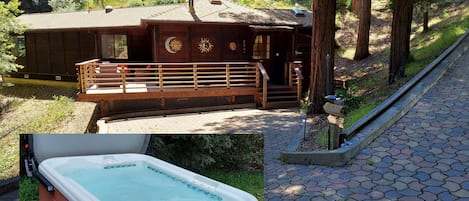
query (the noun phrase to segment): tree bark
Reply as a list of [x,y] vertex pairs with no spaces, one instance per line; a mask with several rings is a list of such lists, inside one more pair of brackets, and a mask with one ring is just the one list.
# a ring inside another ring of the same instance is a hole
[[355,54],[354,56],[354,60],[360,60],[365,58],[369,56],[369,36],[371,17],[371,0],[354,0],[358,5],[359,25],[357,42]]
[[352,0],[351,3],[351,12],[354,12],[352,13],[358,14],[360,12],[360,8],[359,8],[361,3],[360,1],[362,0]]
[[429,21],[428,9],[427,7],[423,14],[423,32],[427,32],[429,29],[428,25]]
[[408,58],[410,51],[410,40],[411,26],[413,7],[413,1],[403,0],[393,0],[393,18],[392,22],[391,43],[391,51],[389,69],[389,74],[388,83],[391,84],[395,82],[396,77],[403,77],[405,74],[405,65],[407,64]]
[[[336,1],[326,0],[313,0],[312,5],[313,18],[312,37],[312,48],[311,71],[311,79],[310,84],[311,90],[310,99],[312,102],[312,113],[323,113],[322,105],[324,104],[324,95],[333,94],[334,66],[334,49],[335,27]],[[329,59],[325,58],[329,57]]]

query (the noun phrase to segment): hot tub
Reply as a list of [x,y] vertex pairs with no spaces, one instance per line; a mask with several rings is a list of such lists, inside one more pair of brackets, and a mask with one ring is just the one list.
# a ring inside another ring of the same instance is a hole
[[[50,151],[42,150],[49,153],[48,157],[39,160],[38,172],[54,186],[55,192],[47,192],[43,186],[40,187],[41,200],[100,201],[173,201],[258,201],[255,197],[248,193],[198,174],[150,156],[139,153],[121,153],[124,149],[120,149],[117,154],[110,154],[87,155],[57,156],[58,151]],[[39,136],[42,139],[34,139],[43,143],[36,143],[35,151],[40,144],[46,145],[45,141],[52,142],[70,155],[75,150],[85,150],[89,154],[89,144],[102,145],[100,149],[93,152],[104,152],[106,143],[115,138],[107,136],[103,138],[93,136],[91,141],[81,138],[77,141],[72,137],[58,137],[63,139]],[[115,136],[120,143],[135,137],[121,137]],[[148,143],[148,139],[140,139],[134,144]],[[145,150],[136,146],[130,149]]]

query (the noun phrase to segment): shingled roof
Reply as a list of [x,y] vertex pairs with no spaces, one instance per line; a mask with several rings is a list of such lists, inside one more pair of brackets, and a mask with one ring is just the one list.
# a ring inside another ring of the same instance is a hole
[[239,5],[227,0],[223,0],[221,5],[211,5],[209,0],[194,0],[195,14],[190,13],[187,3],[154,6],[150,7],[143,7],[115,9],[111,12],[107,13],[103,10],[57,13],[23,14],[17,18],[21,22],[28,25],[29,30],[73,29],[105,28],[116,27],[126,27],[139,26],[149,22],[155,23],[164,22],[193,23],[231,23],[255,25],[276,26],[311,26],[311,11],[305,11],[305,17],[295,17],[294,13],[290,10],[266,9],[255,9]]

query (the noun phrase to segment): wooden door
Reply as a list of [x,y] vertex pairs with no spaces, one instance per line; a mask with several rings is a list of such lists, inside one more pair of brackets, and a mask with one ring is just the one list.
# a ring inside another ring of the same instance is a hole
[[283,85],[289,83],[285,76],[288,72],[285,65],[289,56],[289,53],[291,49],[291,34],[287,32],[280,31],[278,32],[273,32],[271,35],[271,64],[272,71],[271,78],[271,83],[276,84]]

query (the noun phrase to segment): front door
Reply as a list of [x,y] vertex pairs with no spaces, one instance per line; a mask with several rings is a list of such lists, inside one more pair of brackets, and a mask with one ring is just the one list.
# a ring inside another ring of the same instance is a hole
[[261,62],[264,66],[270,78],[270,84],[282,85],[287,84],[285,64],[288,58],[288,54],[291,49],[291,35],[289,32],[277,31],[275,32],[265,32],[257,34],[254,45],[253,52],[253,58]]
[[284,67],[287,62],[288,54],[291,48],[291,35],[287,32],[278,32],[274,32],[271,34],[272,42],[271,61],[272,73],[271,78],[273,84],[283,85],[288,83],[286,77],[288,70]]

